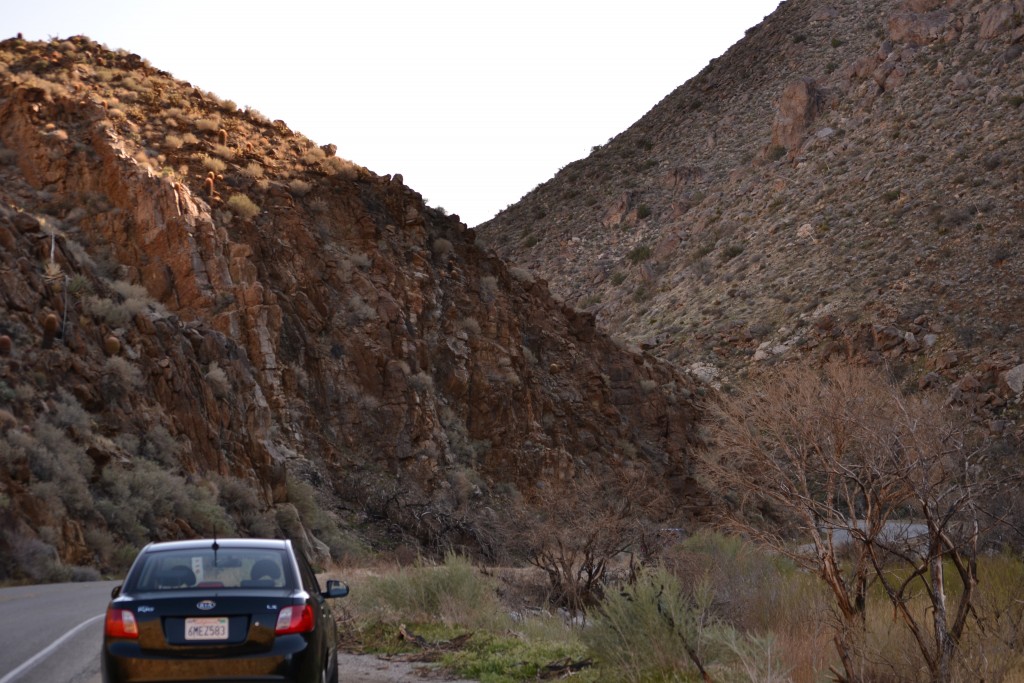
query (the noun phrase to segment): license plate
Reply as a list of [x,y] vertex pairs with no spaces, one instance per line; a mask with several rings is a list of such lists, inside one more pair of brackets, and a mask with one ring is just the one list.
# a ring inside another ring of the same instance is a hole
[[209,617],[207,618],[186,618],[185,623],[185,640],[193,641],[226,640],[228,637],[228,617]]

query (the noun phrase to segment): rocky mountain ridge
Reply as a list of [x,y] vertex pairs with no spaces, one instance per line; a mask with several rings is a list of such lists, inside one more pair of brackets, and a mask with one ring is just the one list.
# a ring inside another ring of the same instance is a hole
[[772,363],[838,358],[888,366],[908,390],[937,388],[947,392],[950,402],[973,412],[994,437],[1023,438],[1024,311],[1024,131],[1024,4],[1018,0],[788,0],[727,52],[665,98],[632,127],[565,168],[476,231],[503,256],[549,280],[553,291],[570,304],[595,314],[600,328],[614,330],[636,346],[688,367],[714,383],[727,386]]
[[0,43],[0,512],[5,576],[49,577],[60,566],[114,567],[145,541],[214,533],[286,534],[304,539],[314,551],[340,556],[373,543],[453,547],[493,554],[501,544],[487,530],[496,499],[529,500],[531,488],[589,472],[650,471],[653,485],[680,493],[686,486],[700,384],[653,355],[631,352],[594,327],[594,318],[555,301],[544,281],[480,248],[460,219],[432,209],[397,176],[378,176],[258,113],[179,81],[135,56],[77,37],[41,43],[12,39]]

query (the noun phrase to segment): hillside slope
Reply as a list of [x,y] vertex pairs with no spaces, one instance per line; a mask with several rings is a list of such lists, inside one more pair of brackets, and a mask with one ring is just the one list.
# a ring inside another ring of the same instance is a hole
[[1024,220],[1024,2],[977,0],[789,0],[701,73],[674,91],[629,129],[560,172],[478,230],[481,242],[549,280],[553,291],[571,305],[596,313],[599,326],[720,382],[735,382],[755,367],[797,359],[823,361],[834,356],[887,366],[911,388],[938,387],[948,391],[951,401],[979,411],[992,433],[1024,435],[1020,401],[1024,378]]
[[214,533],[290,534],[322,552],[355,552],[369,537],[368,526],[391,530],[381,543],[412,542],[494,552],[501,539],[484,539],[485,511],[497,496],[526,495],[536,483],[575,475],[649,467],[662,487],[683,486],[696,413],[694,383],[663,360],[626,350],[595,328],[593,318],[554,301],[544,282],[480,249],[459,219],[432,210],[399,177],[377,176],[273,121],[170,77],[139,58],[78,37],[42,44],[13,39],[0,43],[0,507],[6,561],[0,575],[46,575],[62,565],[115,566],[144,541]]

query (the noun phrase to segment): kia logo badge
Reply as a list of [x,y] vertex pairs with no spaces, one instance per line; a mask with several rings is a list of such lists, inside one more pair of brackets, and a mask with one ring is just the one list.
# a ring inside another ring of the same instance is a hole
[[209,600],[203,600],[197,603],[198,609],[203,610],[209,610],[213,609],[216,605],[215,601]]

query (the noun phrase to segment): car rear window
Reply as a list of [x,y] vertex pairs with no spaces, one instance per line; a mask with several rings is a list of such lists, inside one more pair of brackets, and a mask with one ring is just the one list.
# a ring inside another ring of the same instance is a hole
[[216,551],[210,548],[151,551],[143,555],[127,586],[126,590],[145,591],[177,590],[184,588],[293,588],[296,584],[287,555],[283,550],[256,548],[221,548]]

